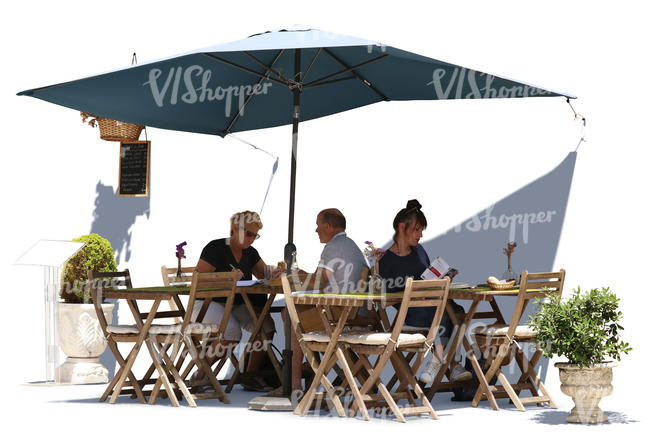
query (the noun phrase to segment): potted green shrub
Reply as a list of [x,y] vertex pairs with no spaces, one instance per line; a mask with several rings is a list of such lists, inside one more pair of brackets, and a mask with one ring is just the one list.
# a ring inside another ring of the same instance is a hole
[[538,300],[539,311],[530,317],[530,327],[536,331],[536,345],[549,359],[555,355],[564,357],[569,361],[554,364],[559,369],[562,392],[572,397],[575,405],[567,419],[570,423],[597,423],[607,421],[607,417],[598,406],[600,399],[612,393],[612,369],[617,363],[609,359],[619,361],[622,353],[628,353],[632,348],[620,339],[622,313],[618,309],[619,299],[607,287],[583,292],[578,287],[569,299],[562,301],[558,295],[550,296],[544,301]]
[[[57,382],[74,384],[89,383],[104,383],[108,381],[108,370],[99,362],[99,357],[104,351],[107,345],[97,319],[97,315],[91,300],[87,274],[88,270],[107,272],[117,270],[117,265],[112,247],[109,241],[97,234],[80,236],[72,241],[87,243],[66,264],[63,269],[60,297],[64,300],[57,305],[57,329],[60,347],[67,356],[66,360],[57,370]],[[104,303],[102,309],[109,324],[112,322],[114,304]]]

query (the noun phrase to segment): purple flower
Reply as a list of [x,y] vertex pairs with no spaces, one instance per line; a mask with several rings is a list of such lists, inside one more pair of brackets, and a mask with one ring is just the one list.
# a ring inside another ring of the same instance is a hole
[[176,246],[176,257],[179,258],[186,258],[184,254],[183,246],[184,247],[188,243],[185,241],[177,245]]

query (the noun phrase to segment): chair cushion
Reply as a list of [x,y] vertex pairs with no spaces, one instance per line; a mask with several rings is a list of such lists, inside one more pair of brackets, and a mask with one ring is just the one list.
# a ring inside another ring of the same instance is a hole
[[[338,341],[352,344],[371,345],[386,345],[389,341],[391,333],[376,332],[365,330],[344,330],[340,336]],[[397,341],[397,347],[423,344],[426,339],[422,334],[409,334],[401,333]],[[303,335],[303,340],[307,342],[314,342],[329,343],[329,335],[324,331],[316,331],[307,333]]]
[[327,343],[329,342],[329,338],[328,334],[324,331],[314,331],[312,332],[304,333],[303,336],[303,341],[308,342],[314,342]]
[[108,325],[107,328],[107,332],[113,334],[119,334],[123,335],[130,334],[139,334],[140,330],[136,325]]
[[[491,336],[506,336],[509,326],[505,324],[494,324],[492,325],[479,327],[473,330],[474,335]],[[535,331],[527,325],[520,325],[516,327],[514,335],[517,338],[534,338],[536,335]]]
[[[186,326],[186,333],[197,334],[205,334],[210,333],[217,332],[219,328],[218,324],[191,323]],[[149,332],[151,334],[159,335],[170,334],[180,334],[181,332],[182,324],[174,324],[172,325],[151,325]]]
[[[380,333],[367,331],[359,332],[352,332],[344,333],[341,337],[341,341],[352,344],[373,345],[385,345],[390,341],[391,333],[380,332]],[[396,347],[402,347],[423,344],[426,339],[425,336],[419,333],[400,333],[398,338]]]

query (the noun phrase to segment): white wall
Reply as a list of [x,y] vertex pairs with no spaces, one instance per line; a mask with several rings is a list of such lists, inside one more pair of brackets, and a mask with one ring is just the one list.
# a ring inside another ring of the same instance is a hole
[[[129,64],[134,50],[140,62],[244,37],[265,30],[301,23],[335,32],[374,39],[413,52],[578,95],[575,108],[587,117],[587,143],[580,146],[566,219],[555,266],[568,269],[568,288],[610,285],[623,301],[625,336],[635,349],[615,373],[619,398],[635,392],[626,386],[647,365],[643,319],[648,307],[646,280],[648,237],[648,167],[650,155],[646,133],[648,93],[645,12],[638,2],[601,3],[590,1],[548,1],[533,5],[513,2],[460,4],[448,2],[366,4],[326,2],[312,8],[308,4],[275,6],[270,2],[183,4],[112,1],[110,9],[87,2],[26,2],[9,6],[2,29],[3,73],[0,83],[3,114],[2,211],[0,266],[11,287],[5,286],[0,320],[4,331],[28,317],[31,322],[5,346],[16,360],[2,361],[3,374],[16,383],[43,378],[41,271],[11,264],[38,238],[69,239],[90,231],[96,182],[117,186],[118,144],[101,141],[97,131],[81,124],[78,112],[33,99],[14,96],[17,91],[74,79]],[[392,218],[408,199],[419,198],[429,215],[427,240],[554,168],[578,143],[580,126],[561,97],[513,100],[384,103],[301,124],[295,237],[301,268],[314,269],[321,247],[314,232],[315,214],[324,207],[337,206],[348,216],[349,234],[360,243],[368,239],[381,243],[390,239]],[[132,258],[120,265],[131,269],[136,285],[156,284],[161,263],[173,264],[174,244],[187,239],[188,264],[198,258],[203,244],[226,233],[229,214],[242,208],[259,209],[273,160],[232,139],[148,129],[152,150],[151,217],[138,219],[132,229]],[[263,216],[263,237],[255,245],[265,259],[274,263],[281,259],[287,221],[290,126],[238,134],[281,157]],[[456,194],[453,200],[438,204],[433,182],[442,182]],[[323,184],[323,169],[345,177]]]

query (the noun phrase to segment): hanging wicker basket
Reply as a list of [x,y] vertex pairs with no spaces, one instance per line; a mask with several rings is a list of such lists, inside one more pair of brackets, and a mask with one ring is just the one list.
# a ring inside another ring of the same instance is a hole
[[[141,132],[144,126],[96,116],[81,112],[82,120],[92,126],[99,125],[100,133],[100,139],[108,141],[131,141],[138,140]],[[90,120],[86,122],[86,118],[91,118]]]
[[138,140],[141,132],[144,126],[110,119],[98,118],[98,122],[100,131],[100,139],[108,141],[119,141]]

